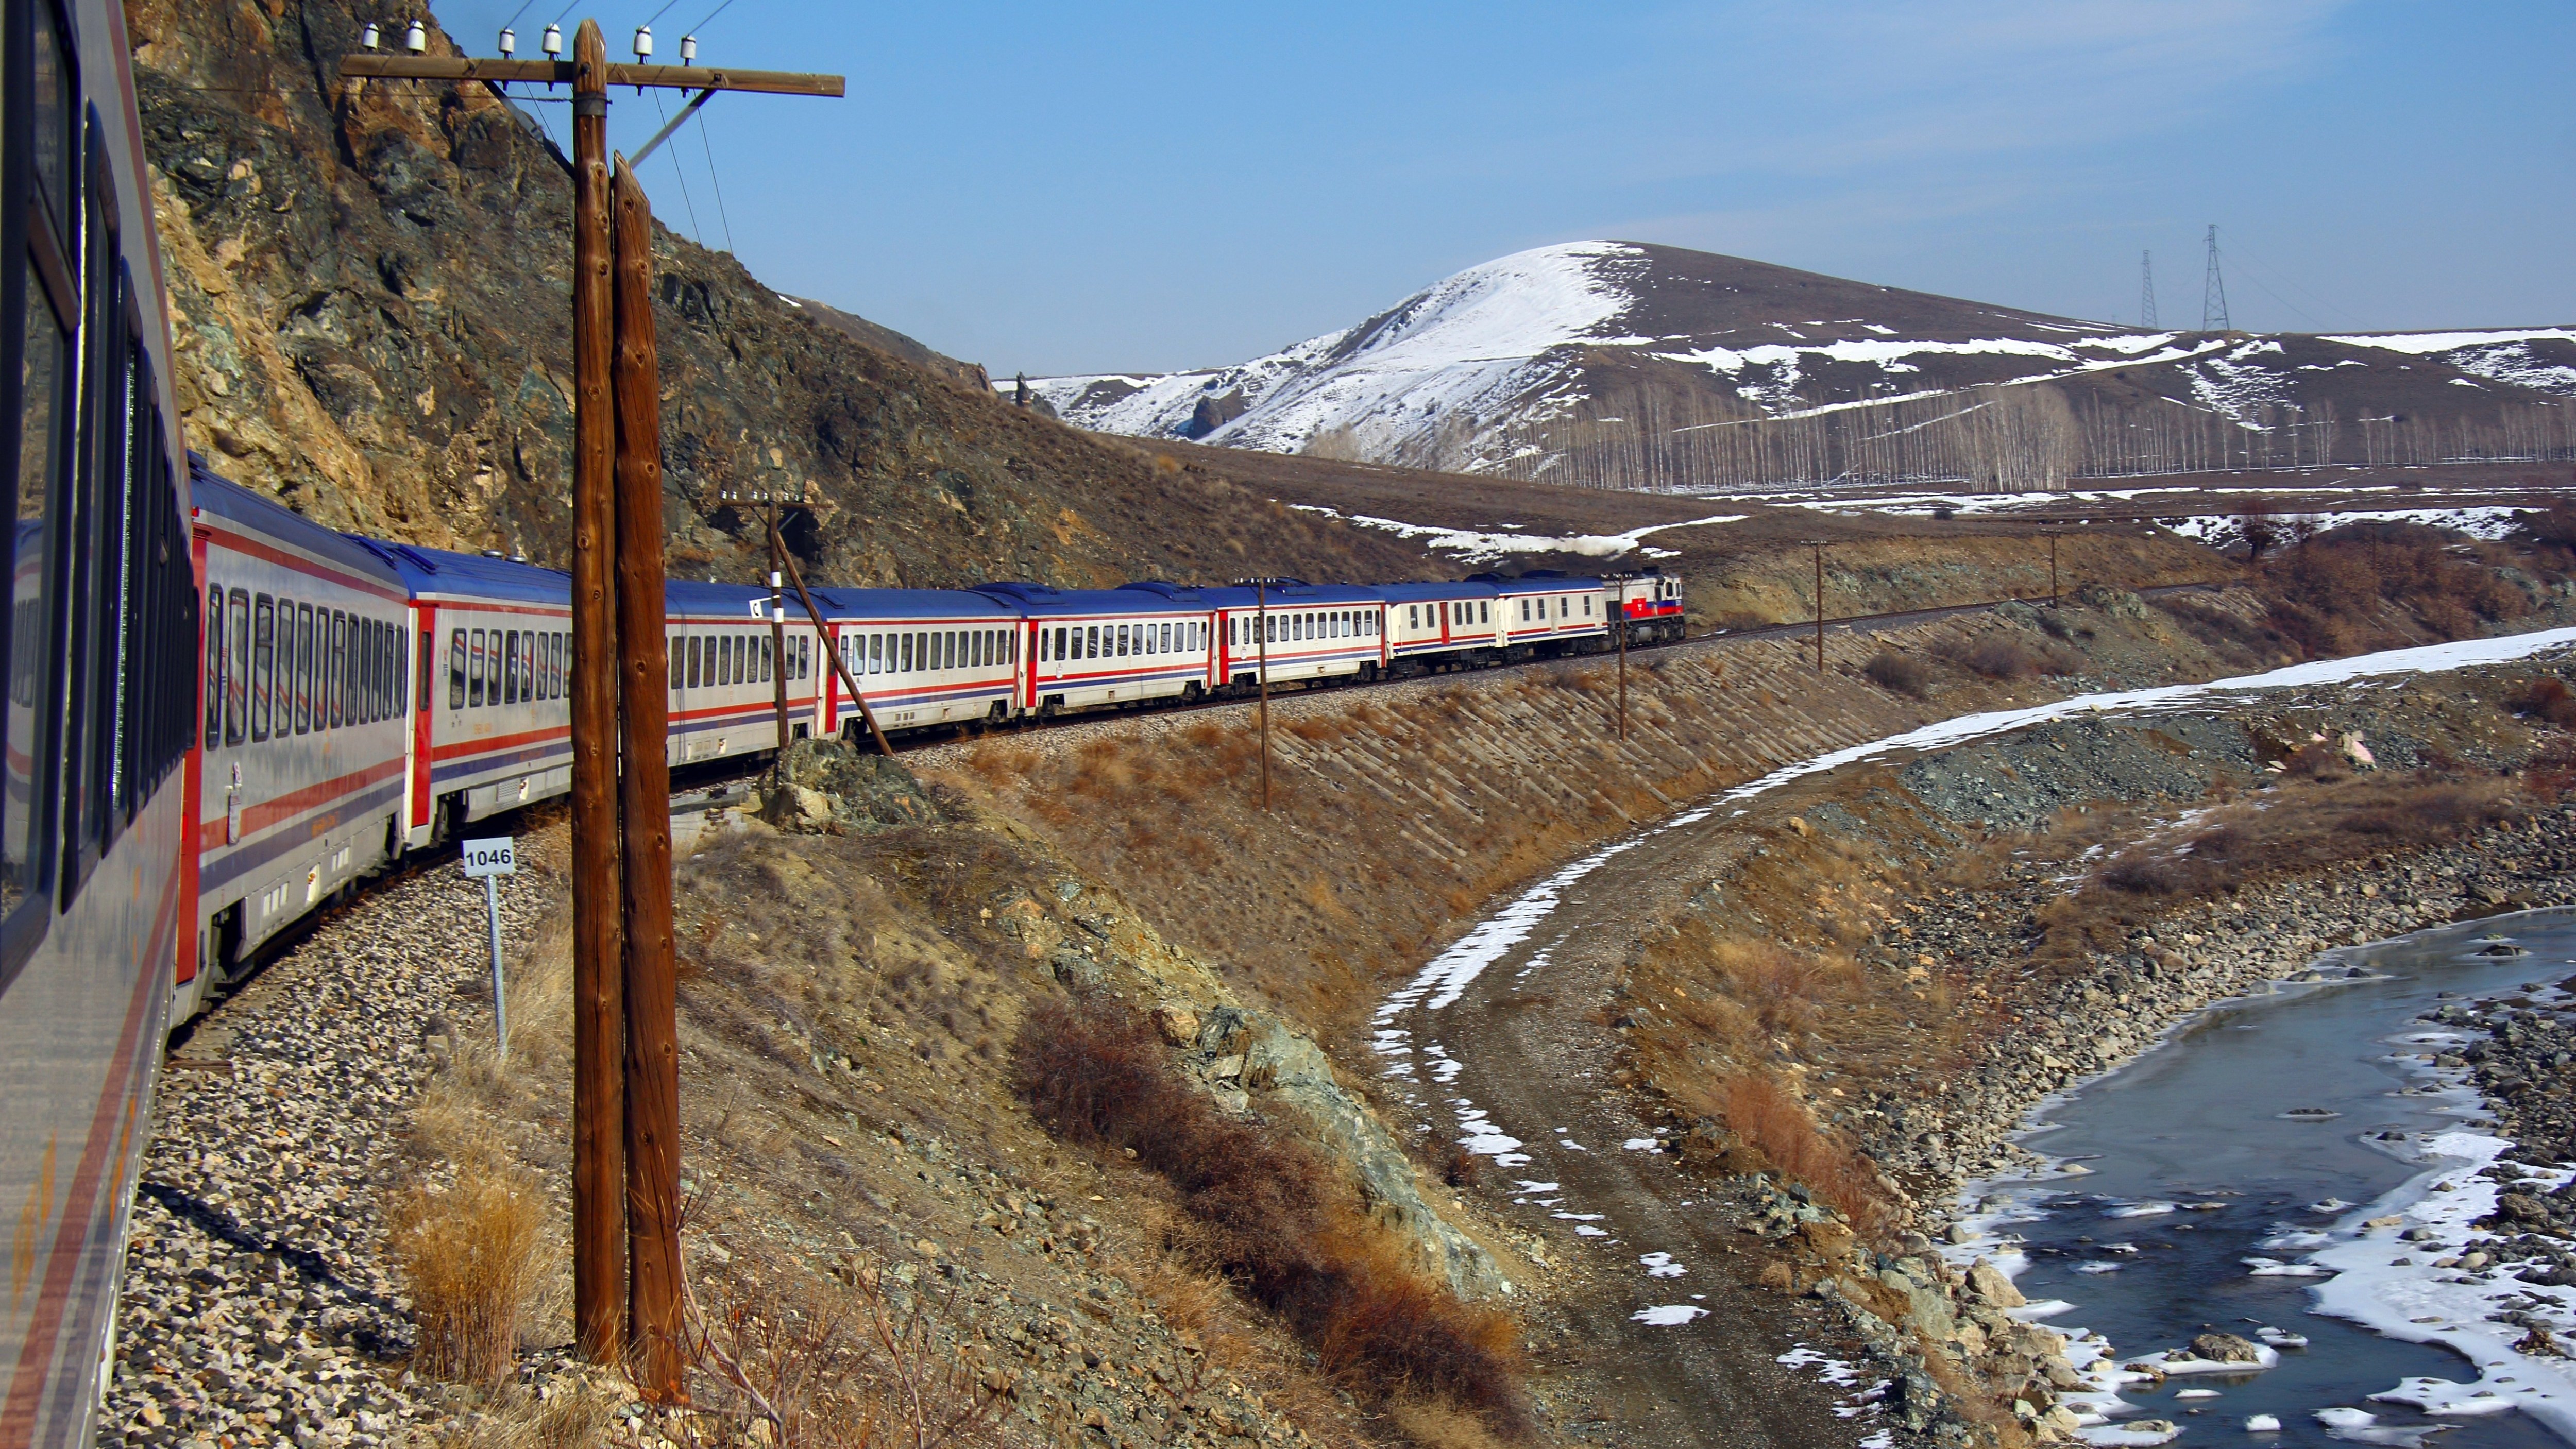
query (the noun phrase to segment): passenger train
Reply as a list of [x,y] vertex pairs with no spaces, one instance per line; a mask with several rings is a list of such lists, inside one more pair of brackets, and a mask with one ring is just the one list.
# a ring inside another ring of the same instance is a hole
[[[171,379],[167,311],[120,6],[108,0],[0,0],[0,313],[0,376],[17,508],[0,645],[0,1203],[13,1229],[0,1334],[0,1449],[87,1442],[92,1437],[130,1206],[163,1042],[281,931],[408,853],[438,846],[484,819],[569,790],[570,584],[564,573],[519,562],[338,534],[214,475],[183,449]],[[1282,581],[1257,588],[1145,582],[1096,591],[1007,582],[962,591],[813,588],[814,616],[757,587],[673,581],[666,595],[670,763],[723,760],[775,749],[783,694],[792,736],[858,733],[851,682],[887,732],[1058,715],[1511,662],[1681,636],[1681,581],[1657,574],[1615,582],[1537,573],[1372,587]]]

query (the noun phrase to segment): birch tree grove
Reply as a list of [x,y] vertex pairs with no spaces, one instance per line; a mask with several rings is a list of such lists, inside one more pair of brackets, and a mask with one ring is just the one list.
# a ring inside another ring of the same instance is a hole
[[1578,486],[1652,491],[1866,484],[1924,485],[2010,492],[2062,490],[2079,481],[2201,473],[2307,469],[2330,465],[2576,460],[2576,403],[2508,401],[2486,415],[2343,417],[2331,398],[2306,406],[2267,404],[2237,414],[2153,395],[2133,402],[2086,390],[2073,399],[2052,383],[1990,385],[1882,403],[1792,405],[1775,417],[1730,398],[1654,385],[1650,378],[1623,393],[1515,411],[1485,427],[1458,416],[1398,447],[1343,432],[1308,444],[1312,452]]

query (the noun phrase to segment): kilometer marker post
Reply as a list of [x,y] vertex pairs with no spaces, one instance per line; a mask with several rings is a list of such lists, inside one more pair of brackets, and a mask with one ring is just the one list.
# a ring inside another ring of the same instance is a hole
[[509,1033],[506,1010],[504,966],[498,907],[497,882],[502,875],[515,874],[514,838],[503,837],[463,841],[459,850],[464,873],[469,878],[483,878],[486,884],[491,967],[492,997],[495,1017],[496,1059],[507,1062]]

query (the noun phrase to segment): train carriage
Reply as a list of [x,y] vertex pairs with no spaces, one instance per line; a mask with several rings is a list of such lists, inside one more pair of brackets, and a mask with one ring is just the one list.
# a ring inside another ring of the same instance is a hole
[[1608,593],[1601,579],[1568,576],[1556,571],[1534,571],[1509,580],[1488,574],[1476,578],[1495,585],[1506,661],[1590,651],[1609,636]]
[[[1018,669],[1024,656],[1017,611],[984,593],[967,591],[818,588],[810,591],[832,634],[827,646],[848,666],[880,728],[889,731],[1006,720],[1017,713]],[[849,734],[861,729],[859,715],[838,670],[823,661],[821,692],[820,728]]]
[[1163,584],[1142,584],[1107,590],[1061,590],[1038,584],[1013,582],[985,586],[977,592],[1011,616],[1020,657],[1018,709],[1043,716],[1106,705],[1126,705],[1161,699],[1198,699],[1211,685],[1212,607],[1206,597],[1222,591]]
[[1488,581],[1394,583],[1374,590],[1386,603],[1389,662],[1396,672],[1409,673],[1487,663],[1499,659],[1505,644],[1499,612],[1500,590]]
[[[666,620],[669,764],[678,766],[775,750],[777,741],[776,684],[778,641],[772,637],[770,593],[751,586],[672,581],[666,584]],[[810,719],[811,630],[801,626],[788,638],[792,709],[798,696],[804,697],[803,713]]]
[[384,562],[404,587],[414,645],[403,658],[410,704],[404,722],[410,764],[403,808],[403,844],[413,849],[452,839],[465,824],[568,790],[571,753],[569,732],[570,582],[567,574],[517,561],[414,546],[361,541]]
[[168,364],[167,306],[131,83],[123,7],[104,0],[6,0],[0,14],[0,440],[17,515],[9,533],[0,654],[0,1048],[0,1210],[12,1224],[8,1294],[0,1302],[0,1447],[84,1442],[90,1437],[174,972],[194,968],[188,751],[196,729],[198,594],[190,562],[187,479]]
[[399,826],[408,757],[409,610],[403,582],[376,552],[200,469],[191,478],[196,563],[203,580],[203,702],[197,811],[197,963],[181,971],[179,1012],[188,1013],[260,943],[360,876],[379,869],[405,846]]
[[1259,590],[1239,586],[1201,591],[1218,612],[1214,628],[1220,651],[1219,676],[1238,690],[1257,684],[1266,668],[1270,684],[1377,679],[1389,662],[1382,591],[1367,587],[1311,584],[1293,580]]

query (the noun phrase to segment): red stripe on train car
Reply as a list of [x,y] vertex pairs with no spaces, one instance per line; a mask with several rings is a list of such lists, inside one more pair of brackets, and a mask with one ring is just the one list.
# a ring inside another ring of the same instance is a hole
[[[66,1200],[64,1212],[5,1405],[0,1405],[0,1449],[17,1449],[29,1445],[68,1300],[71,1276],[77,1269],[96,1216],[95,1200],[106,1172],[120,1104],[133,1095],[129,1079],[134,1071],[143,1030],[153,1015],[149,1007],[161,985],[156,970],[140,969],[119,1039]],[[153,930],[157,937],[162,919],[174,917],[180,873],[168,874]],[[111,1265],[105,1271],[121,1274],[121,1265]]]
[[408,603],[408,597],[402,592],[262,542],[248,535],[237,533],[206,523],[202,517],[198,521],[199,530],[218,539],[229,550],[274,563],[293,572],[323,579],[396,603]]
[[[396,757],[243,809],[241,839],[245,842],[263,830],[324,805],[401,772],[404,763]],[[199,852],[221,848],[229,842],[222,839],[223,821],[204,821],[199,828]]]

